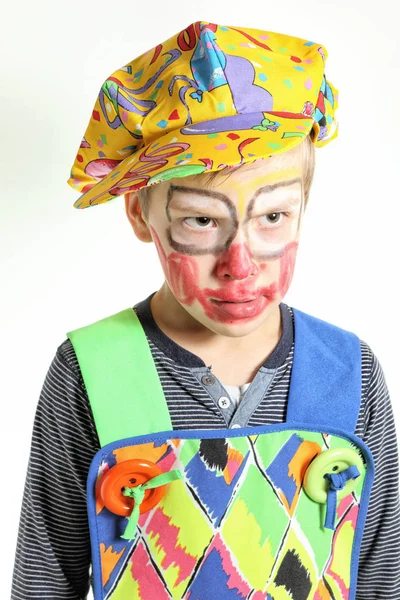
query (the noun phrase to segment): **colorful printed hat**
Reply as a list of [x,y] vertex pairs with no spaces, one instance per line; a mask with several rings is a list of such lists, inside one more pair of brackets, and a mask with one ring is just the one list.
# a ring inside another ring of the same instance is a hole
[[198,21],[133,60],[110,75],[102,85],[88,125],[73,164],[68,184],[82,194],[74,204],[75,208],[84,208],[109,201],[115,197],[173,177],[181,177],[238,165],[286,151],[300,143],[311,130],[315,146],[321,147],[336,137],[338,130],[335,114],[338,104],[338,92],[326,78],[324,70],[328,54],[324,46],[297,37],[255,29],[220,25]]

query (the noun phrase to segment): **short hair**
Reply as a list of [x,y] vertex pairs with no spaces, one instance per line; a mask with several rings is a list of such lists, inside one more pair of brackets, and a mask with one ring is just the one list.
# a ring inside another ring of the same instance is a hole
[[[302,154],[302,163],[304,167],[303,177],[305,206],[307,206],[315,169],[315,146],[313,142],[313,137],[314,134],[313,129],[299,145],[294,148],[299,148]],[[141,209],[144,218],[148,221],[150,200],[150,191],[152,186],[146,186],[137,190]],[[244,165],[236,165],[231,167],[229,166],[223,168],[217,171],[212,171],[200,174],[208,177],[207,183],[214,181],[218,176],[225,174],[227,178],[234,171],[241,168]],[[266,160],[264,159],[255,159],[246,163],[247,164],[256,160]]]

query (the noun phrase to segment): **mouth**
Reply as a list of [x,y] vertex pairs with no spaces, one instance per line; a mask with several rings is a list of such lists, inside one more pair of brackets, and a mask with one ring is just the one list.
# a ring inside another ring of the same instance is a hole
[[227,299],[217,299],[211,298],[210,300],[213,302],[220,302],[233,304],[242,303],[246,303],[251,302],[257,299],[259,297],[255,296],[257,297],[242,299],[229,300]]
[[221,311],[225,315],[236,320],[253,318],[260,314],[265,309],[269,302],[266,296],[262,294],[253,297],[239,298],[232,299],[231,297],[218,299],[214,298],[210,298],[210,301],[216,305],[218,311]]
[[212,296],[209,298],[212,302],[235,303],[245,303],[254,301],[259,300],[262,295],[260,292],[251,294],[253,295],[241,295],[240,292],[235,294],[234,295],[227,290],[214,290],[214,294],[218,294],[216,296]]

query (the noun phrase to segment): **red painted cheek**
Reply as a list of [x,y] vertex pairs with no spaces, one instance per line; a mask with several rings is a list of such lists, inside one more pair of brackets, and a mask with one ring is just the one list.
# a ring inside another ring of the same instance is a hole
[[166,278],[177,300],[183,304],[191,305],[198,295],[199,291],[197,286],[198,274],[199,271],[197,262],[194,258],[174,252],[167,256],[161,244],[159,237],[153,228],[151,228],[153,236]]
[[198,274],[198,268],[197,261],[190,257],[174,252],[168,257],[169,283],[173,291],[176,298],[183,304],[191,305],[200,292],[197,286]]
[[208,318],[220,321],[227,320],[226,316],[219,315],[217,307],[214,307],[206,297],[205,293],[199,289],[197,282],[199,270],[197,260],[191,257],[174,252],[167,256],[161,244],[159,237],[153,227],[151,227],[153,237],[167,281],[175,297],[184,305],[191,305],[197,299],[203,308]]
[[289,289],[293,276],[296,258],[298,247],[298,242],[292,242],[286,246],[285,252],[282,256],[280,263],[279,293],[283,297]]
[[162,246],[159,238],[158,235],[152,226],[150,224],[150,227],[152,234],[159,256],[165,275],[167,276],[168,271],[167,260],[165,252]]

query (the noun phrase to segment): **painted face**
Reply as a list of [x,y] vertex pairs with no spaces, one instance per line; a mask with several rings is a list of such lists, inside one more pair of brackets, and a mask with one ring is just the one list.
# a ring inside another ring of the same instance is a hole
[[173,295],[191,316],[211,330],[227,335],[234,329],[236,334],[244,335],[257,328],[284,297],[292,280],[304,207],[302,172],[298,166],[286,166],[282,160],[270,162],[268,172],[265,164],[254,163],[231,173],[228,179],[218,178],[209,185],[204,185],[202,176],[177,178],[157,184],[152,191],[148,224],[159,255],[167,283]]

